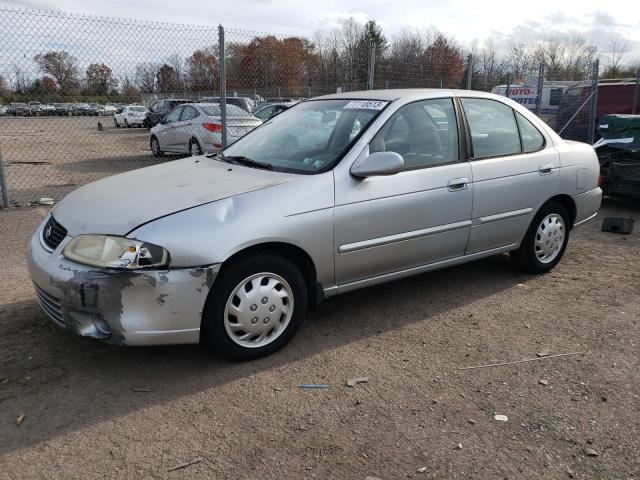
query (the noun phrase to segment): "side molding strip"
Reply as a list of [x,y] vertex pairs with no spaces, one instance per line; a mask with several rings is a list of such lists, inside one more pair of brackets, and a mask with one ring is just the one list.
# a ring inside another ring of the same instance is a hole
[[376,247],[399,242],[418,238],[434,234],[442,233],[470,226],[473,224],[469,219],[464,221],[458,222],[412,231],[381,237],[371,239],[353,243],[341,245],[338,249],[339,253],[347,253],[368,248]]

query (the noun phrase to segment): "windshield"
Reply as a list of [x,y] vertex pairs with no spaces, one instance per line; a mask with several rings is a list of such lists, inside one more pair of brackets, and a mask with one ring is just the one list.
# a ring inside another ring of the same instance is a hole
[[266,165],[278,171],[310,174],[319,173],[331,169],[340,159],[346,150],[388,103],[384,101],[339,99],[341,100],[319,100],[300,103],[266,122],[237,141],[222,152],[223,158],[231,159],[238,158]]

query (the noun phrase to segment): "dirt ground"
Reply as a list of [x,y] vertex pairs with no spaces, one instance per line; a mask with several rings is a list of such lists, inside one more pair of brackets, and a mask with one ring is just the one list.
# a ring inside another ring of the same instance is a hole
[[[9,193],[13,203],[17,205],[28,205],[44,197],[53,198],[57,201],[69,191],[81,185],[100,178],[136,168],[141,168],[166,160],[152,157],[149,146],[149,130],[141,128],[115,128],[112,116],[64,117],[0,117],[0,145],[4,158]],[[103,130],[98,129],[99,121]]]
[[[505,255],[331,298],[312,314],[291,344],[271,357],[247,363],[230,363],[211,356],[198,346],[138,348],[112,347],[60,331],[39,311],[24,263],[24,243],[47,210],[40,208],[0,211],[2,282],[0,293],[0,478],[253,479],[364,479],[369,476],[385,479],[636,479],[640,478],[640,336],[640,234],[616,235],[599,231],[604,215],[640,215],[640,205],[607,199],[599,218],[574,230],[565,257],[551,274],[531,277],[514,271]],[[546,352],[583,354],[470,370],[461,367],[534,358]],[[300,383],[327,383],[328,389],[300,390]],[[369,382],[346,387],[346,379],[365,376]],[[509,417],[507,422],[495,420],[496,413]]]

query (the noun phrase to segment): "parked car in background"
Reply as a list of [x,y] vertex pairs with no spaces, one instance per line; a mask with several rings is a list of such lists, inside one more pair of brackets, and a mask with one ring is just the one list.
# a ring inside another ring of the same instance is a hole
[[117,128],[123,127],[128,128],[135,126],[143,126],[144,120],[148,111],[146,107],[139,105],[129,105],[123,107],[122,110],[114,115],[114,123]]
[[43,115],[48,116],[55,115],[55,109],[54,105],[50,104],[42,104],[40,108],[40,114]]
[[[56,324],[80,335],[128,345],[206,342],[213,351],[246,360],[269,354],[287,344],[303,321],[308,306],[340,293],[510,251],[515,267],[535,275],[551,271],[563,257],[572,228],[596,216],[601,201],[598,158],[590,145],[565,141],[525,107],[506,98],[482,92],[413,89],[354,92],[325,96],[300,103],[252,131],[215,156],[192,157],[124,173],[76,189],[61,200],[35,231],[27,248],[28,267],[40,305]],[[177,107],[157,129],[185,120],[196,124],[209,119],[197,110],[211,108],[207,115],[215,118],[217,106],[188,105]]]
[[602,115],[599,120],[598,130],[602,138],[594,144],[594,148],[599,158],[603,193],[607,195],[640,198],[640,115],[627,115],[613,114],[611,115]]
[[144,127],[151,128],[159,123],[161,119],[179,105],[193,102],[192,100],[182,99],[163,99],[152,104],[149,108],[144,120]]
[[94,111],[88,103],[75,103],[73,104],[72,105],[72,111],[73,115],[78,116],[89,116],[94,115]]
[[[255,103],[253,99],[246,97],[240,97],[233,96],[229,97],[226,97],[226,105],[234,105],[239,107],[248,112],[252,112],[255,107]],[[204,97],[198,101],[204,103],[215,103],[219,104],[221,101],[221,97]]]
[[29,116],[31,113],[29,105],[25,103],[19,102],[11,102],[7,107],[7,114],[15,116]]
[[4,105],[0,105],[0,116],[6,116],[7,114],[8,107]]
[[102,110],[102,114],[105,115],[113,115],[116,113],[117,109],[117,107],[111,104],[107,104],[103,106]]
[[29,115],[34,116],[39,116],[41,113],[41,106],[42,106],[41,102],[35,101],[31,101],[28,103],[29,111]]
[[67,103],[55,103],[53,104],[54,110],[53,114],[60,116],[68,116],[72,115],[73,111],[72,105]]
[[[153,155],[157,157],[161,156],[165,153],[187,153],[194,155],[216,152],[222,148],[222,137],[221,110],[219,104],[193,103],[178,106],[171,112],[157,125],[151,129],[150,140],[150,147]],[[227,105],[227,121],[228,125],[227,142],[232,143],[262,123],[261,121],[244,110],[234,105]]]
[[253,112],[253,115],[259,118],[263,122],[264,122],[288,109],[296,103],[290,102],[288,103],[279,103],[267,104],[259,108]]

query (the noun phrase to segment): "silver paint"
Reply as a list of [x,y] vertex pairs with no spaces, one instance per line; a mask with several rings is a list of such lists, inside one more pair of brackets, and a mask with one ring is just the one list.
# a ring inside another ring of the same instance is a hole
[[[53,213],[70,235],[51,253],[41,241],[41,224],[28,245],[28,264],[33,281],[46,296],[40,299],[49,308],[59,308],[67,328],[78,333],[124,344],[197,343],[205,303],[220,267],[245,249],[266,244],[297,249],[312,261],[320,289],[327,296],[516,249],[541,205],[559,195],[575,205],[575,226],[594,216],[600,205],[599,164],[591,146],[563,140],[531,112],[507,98],[485,93],[448,90],[382,90],[331,95],[324,98],[377,99],[391,102],[332,170],[318,175],[296,175],[227,164],[202,155],[118,175],[77,189],[57,205]],[[364,165],[369,154],[368,142],[401,106],[417,100],[457,96],[489,98],[509,105],[534,124],[545,137],[546,147],[534,153],[467,161],[386,175],[359,178],[351,174],[355,164]],[[170,251],[171,263],[168,270],[100,271],[67,261],[60,252],[72,236],[85,233],[122,235],[159,245]]]

